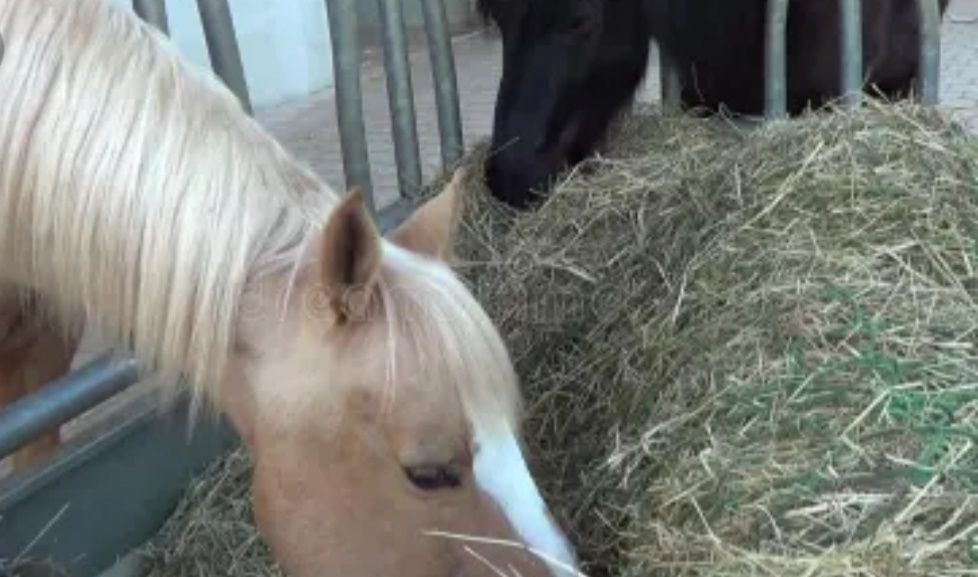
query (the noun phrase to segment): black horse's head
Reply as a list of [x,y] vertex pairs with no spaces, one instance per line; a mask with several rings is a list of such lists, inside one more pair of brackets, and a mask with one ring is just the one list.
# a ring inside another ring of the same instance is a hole
[[532,192],[546,187],[552,177],[569,165],[576,164],[592,153],[618,111],[630,101],[645,73],[649,52],[650,35],[645,14],[647,0],[479,0],[481,10],[496,23],[501,33],[504,48],[503,75],[496,103],[491,155],[486,168],[487,181],[494,196],[515,207],[526,207],[532,200]]

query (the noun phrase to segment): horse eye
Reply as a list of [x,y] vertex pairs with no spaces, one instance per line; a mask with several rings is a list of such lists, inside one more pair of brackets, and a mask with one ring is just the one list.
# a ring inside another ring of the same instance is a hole
[[434,491],[438,490],[456,488],[461,485],[461,479],[459,473],[450,466],[426,466],[405,467],[405,472],[408,478],[415,487],[423,491]]

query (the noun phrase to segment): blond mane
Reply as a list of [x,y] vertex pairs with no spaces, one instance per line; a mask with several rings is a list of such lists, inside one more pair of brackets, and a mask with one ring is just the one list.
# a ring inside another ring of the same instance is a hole
[[[483,438],[516,433],[520,400],[517,376],[504,343],[494,324],[460,279],[446,266],[435,264],[388,244],[385,251],[385,268],[381,280],[381,292],[389,335],[390,373],[397,372],[397,359],[412,358],[427,376],[424,381],[447,380],[450,389],[455,390],[477,436]],[[398,351],[397,346],[413,347],[407,351]]]
[[[60,318],[83,318],[107,337],[132,351],[146,364],[145,369],[188,382],[198,394],[213,398],[232,349],[241,299],[249,281],[300,266],[307,248],[339,197],[299,164],[243,112],[236,98],[210,75],[190,70],[162,37],[128,13],[95,0],[0,0],[0,31],[7,44],[0,71],[0,281],[41,292]],[[450,269],[425,261],[385,242],[385,270],[380,287],[389,334],[391,383],[395,382],[397,349],[453,383],[474,426],[486,431],[515,428],[518,394],[515,375],[504,346],[489,318]]]
[[41,292],[60,317],[83,317],[148,363],[147,369],[187,379],[199,392],[210,392],[224,368],[234,336],[236,309],[248,278],[296,263],[307,240],[338,198],[310,172],[290,159],[280,146],[243,112],[233,95],[209,75],[189,69],[160,35],[128,13],[96,0],[0,0],[0,31],[7,47],[0,69],[0,280]]

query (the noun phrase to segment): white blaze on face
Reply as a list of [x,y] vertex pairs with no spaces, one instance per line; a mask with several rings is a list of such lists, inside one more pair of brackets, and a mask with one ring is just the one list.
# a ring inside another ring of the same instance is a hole
[[566,538],[553,521],[525,462],[517,440],[513,434],[486,439],[480,439],[474,465],[475,479],[482,490],[493,498],[505,515],[512,527],[527,546],[541,555],[555,577],[569,577],[576,574],[576,562],[571,548]]

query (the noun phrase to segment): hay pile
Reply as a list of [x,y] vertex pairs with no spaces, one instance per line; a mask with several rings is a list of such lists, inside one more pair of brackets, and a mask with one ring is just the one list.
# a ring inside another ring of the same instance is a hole
[[[508,339],[528,396],[528,438],[544,490],[586,561],[589,575],[948,577],[978,570],[978,308],[974,300],[978,259],[978,145],[933,112],[905,105],[771,125],[746,134],[717,123],[642,114],[620,129],[611,153],[570,174],[539,212],[515,217],[476,194],[467,218],[459,266]],[[239,456],[191,495],[205,505],[195,513],[185,506],[156,546],[159,576],[264,575],[266,558],[248,525],[244,496],[247,461]]]
[[192,483],[177,509],[159,533],[139,554],[146,562],[148,570],[146,577],[285,577],[261,539],[253,523],[250,493],[252,462],[244,450],[240,449],[213,464]]

